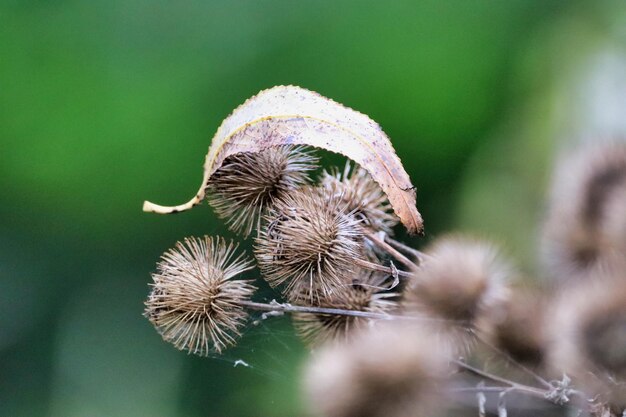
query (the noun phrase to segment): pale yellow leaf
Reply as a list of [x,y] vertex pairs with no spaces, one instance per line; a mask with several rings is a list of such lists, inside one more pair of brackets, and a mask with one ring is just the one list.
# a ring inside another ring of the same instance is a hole
[[227,157],[242,152],[258,152],[269,147],[290,144],[313,146],[344,155],[366,169],[386,194],[395,212],[410,233],[421,233],[423,220],[416,208],[416,192],[389,140],[378,124],[365,115],[309,90],[294,86],[278,86],[261,92],[248,100],[225,119],[214,136],[205,161],[203,181],[197,194],[188,202],[182,205],[167,207],[145,201],[143,211],[162,213],[173,213],[189,209],[203,200],[206,187],[211,176],[222,164]]

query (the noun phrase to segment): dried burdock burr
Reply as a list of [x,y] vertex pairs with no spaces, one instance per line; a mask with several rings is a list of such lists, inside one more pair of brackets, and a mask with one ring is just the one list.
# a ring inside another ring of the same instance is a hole
[[[312,297],[308,294],[303,294],[300,298],[300,304],[318,307],[359,311],[382,314],[391,313],[397,308],[397,302],[398,294],[388,289],[390,281],[388,276],[377,272],[365,271],[360,271],[355,277],[351,283],[338,288],[331,294],[318,294]],[[347,340],[353,332],[366,326],[372,322],[373,318],[331,314],[309,313],[294,313],[292,317],[296,331],[301,338],[310,345],[317,346],[331,340]]]
[[557,372],[564,372],[574,378],[575,382],[592,394],[616,406],[626,407],[626,280],[624,274],[626,270],[626,263],[618,263],[595,269],[592,277],[562,291],[554,305],[549,324],[550,349],[549,354],[550,365]]
[[[567,284],[558,289],[559,296],[548,308],[545,331],[540,324],[544,298],[519,293],[509,300],[507,282],[512,270],[490,243],[456,236],[438,240],[424,254],[393,239],[390,235],[399,220],[410,235],[423,232],[423,221],[416,207],[416,190],[384,131],[368,117],[310,91],[295,86],[280,86],[261,92],[236,109],[219,127],[207,152],[201,186],[189,201],[175,206],[163,206],[145,201],[144,212],[179,213],[201,203],[206,198],[231,229],[248,237],[256,227],[255,255],[266,282],[282,291],[286,299],[257,302],[250,300],[255,286],[238,276],[252,267],[249,261],[235,253],[237,247],[218,238],[187,239],[161,256],[144,312],[164,339],[180,349],[199,355],[218,353],[235,344],[250,310],[262,313],[261,318],[292,313],[297,332],[315,347],[305,383],[314,412],[326,417],[411,417],[446,414],[449,407],[465,407],[467,398],[483,417],[498,395],[497,415],[506,415],[507,408],[522,404],[532,413],[548,405],[593,416],[621,415],[626,405],[626,266],[626,142],[596,143],[566,161],[556,175],[545,233],[543,252],[552,273]],[[354,162],[341,171],[324,171],[318,187],[309,186],[308,176],[319,161],[302,146],[316,147],[343,155]],[[558,372],[546,377],[544,367],[532,367],[543,360]],[[518,394],[544,404],[513,401]],[[465,361],[470,345],[476,346],[476,355]],[[493,370],[493,359],[507,367]],[[575,377],[573,382],[563,372]]]
[[512,359],[527,366],[538,367],[544,363],[547,346],[545,331],[545,313],[548,300],[545,295],[536,290],[529,288],[516,288],[511,291],[510,296],[503,305],[502,314],[493,316],[481,323],[481,331],[486,334],[490,343],[497,347],[504,352]]
[[492,314],[498,315],[509,294],[507,285],[512,269],[493,245],[473,238],[458,236],[449,236],[437,240],[425,252],[429,258],[414,272],[414,278],[406,289],[403,304],[407,314],[418,313],[438,320],[432,321],[433,332],[450,341],[452,345],[467,347],[472,340],[471,333],[477,326],[480,320],[487,319]]
[[244,258],[243,254],[236,255],[237,244],[227,243],[223,238],[188,238],[163,254],[153,278],[152,290],[146,302],[145,316],[150,320],[165,341],[172,343],[177,348],[201,356],[205,356],[212,352],[219,353],[228,346],[234,345],[248,314],[241,303],[248,301],[255,290],[248,280],[234,279],[252,267],[250,261]]
[[367,171],[357,166],[351,166],[348,161],[342,173],[336,169],[323,172],[320,181],[320,186],[337,195],[345,205],[345,211],[349,212],[359,220],[363,226],[374,232],[382,231],[392,235],[394,226],[398,223],[399,219],[395,216],[387,198],[380,185],[375,182]]
[[284,293],[289,300],[297,299],[302,293],[315,294],[331,294],[335,289],[350,283],[357,268],[355,262],[363,258],[363,231],[358,221],[343,210],[344,204],[340,198],[319,188],[307,186],[289,193],[271,207],[267,216],[267,225],[261,229],[256,241],[255,254],[260,269],[267,282],[274,287],[283,286]]
[[374,326],[361,330],[345,343],[329,343],[314,355],[307,368],[304,382],[310,406],[316,415],[327,417],[420,417],[432,415],[435,410],[441,412],[443,401],[439,401],[438,394],[444,384],[448,363],[445,351],[437,347],[427,333],[423,333],[414,324],[387,322],[379,322]]
[[225,219],[231,230],[248,236],[254,228],[258,229],[261,217],[272,203],[286,194],[308,182],[308,175],[310,171],[317,169],[318,158],[301,146],[294,146],[287,145],[269,148],[259,153],[241,153],[230,156],[216,172],[212,175],[207,188],[208,201],[220,218]]
[[626,256],[626,216],[624,215],[626,207],[626,142],[609,141],[585,146],[562,158],[556,169],[553,181],[548,215],[544,226],[542,255],[552,278],[558,283],[588,276],[586,273],[609,258]]

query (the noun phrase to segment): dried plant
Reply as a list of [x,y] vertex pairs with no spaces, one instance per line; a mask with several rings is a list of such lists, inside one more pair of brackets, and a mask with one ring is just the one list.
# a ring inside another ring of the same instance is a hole
[[546,295],[538,290],[529,288],[514,288],[503,306],[502,314],[492,316],[490,320],[482,323],[484,327],[480,329],[490,341],[490,342],[509,355],[513,359],[523,364],[534,367],[541,367],[544,363],[547,346],[545,320],[546,309],[550,300]]
[[548,267],[553,279],[561,281],[575,279],[586,276],[586,272],[615,255],[622,256],[626,250],[626,230],[626,218],[623,211],[626,207],[626,143],[614,141],[592,146],[587,145],[568,155],[561,160],[556,172],[552,187],[548,218],[546,222],[544,236],[544,260]]
[[259,229],[261,217],[272,203],[288,193],[300,187],[308,182],[308,173],[317,168],[318,159],[309,152],[305,151],[304,147],[287,145],[267,149],[258,153],[240,153],[229,157],[210,179],[208,187],[208,200],[220,218],[225,219],[231,230],[247,236],[252,232],[253,228]]
[[380,187],[365,170],[359,167],[352,167],[348,162],[342,173],[335,169],[330,171],[324,171],[320,180],[320,186],[339,196],[345,205],[344,210],[353,214],[356,219],[361,220],[361,224],[375,232],[380,231],[392,235],[394,226],[398,224],[398,219],[393,213],[386,196],[382,191]]
[[250,299],[255,288],[249,281],[233,279],[242,273],[252,268],[251,262],[245,259],[243,255],[235,256],[236,245],[217,238],[207,237],[203,238],[189,238],[164,254],[161,262],[157,265],[158,271],[152,275],[153,279],[152,291],[146,302],[145,314],[165,340],[171,343],[179,349],[202,356],[208,355],[211,351],[220,352],[229,345],[233,346],[247,315],[240,302]]
[[441,389],[448,373],[448,358],[445,353],[429,340],[428,334],[420,331],[419,327],[403,325],[399,323],[379,323],[356,334],[344,344],[329,344],[314,357],[308,368],[305,378],[305,384],[311,407],[320,415],[330,417],[408,417],[434,415],[441,403],[439,400]]
[[287,195],[273,206],[267,216],[267,227],[262,230],[256,240],[255,253],[259,266],[265,278],[272,286],[276,287],[284,284],[284,293],[290,300],[296,300],[303,294],[329,296],[336,288],[341,288],[350,283],[357,270],[354,261],[363,258],[363,233],[358,220],[345,210],[345,204],[341,197],[319,188],[304,187]]
[[[221,218],[233,229],[247,235],[256,227],[254,254],[263,279],[280,292],[269,302],[251,300],[255,288],[249,280],[236,279],[252,265],[221,238],[189,239],[164,254],[155,274],[145,313],[166,341],[197,355],[217,353],[234,344],[248,315],[263,311],[260,319],[291,313],[296,331],[315,351],[305,376],[306,393],[314,414],[329,417],[412,417],[459,414],[506,416],[509,409],[520,415],[573,415],[603,417],[623,416],[626,408],[626,167],[626,143],[615,141],[584,148],[561,164],[556,174],[541,246],[551,280],[543,289],[523,290],[508,287],[516,273],[491,243],[460,235],[439,238],[422,252],[391,238],[398,219],[410,234],[422,232],[422,219],[415,206],[416,192],[385,133],[368,117],[304,89],[290,86],[270,89],[247,101],[222,123],[208,151],[201,190],[187,203],[169,208],[145,202],[144,210],[167,214],[189,209],[207,196]],[[303,145],[338,152],[355,161],[341,172],[333,167],[324,172],[316,185],[306,178],[318,160],[312,151],[303,151]]]
[[[368,271],[360,271],[355,276],[352,283],[346,285],[330,294],[319,294],[314,297],[306,295],[300,297],[304,305],[308,305],[336,309],[369,312],[379,314],[388,314],[394,312],[398,305],[397,300],[398,294],[388,290],[389,283],[389,276],[380,273]],[[368,317],[359,317],[334,314],[306,313],[294,313],[293,318],[295,330],[306,343],[314,346],[321,345],[332,340],[347,340],[353,332],[372,323],[373,319]],[[308,303],[312,298],[315,303]]]
[[450,339],[450,343],[464,349],[471,343],[472,333],[480,320],[498,315],[509,294],[507,283],[512,269],[502,258],[493,245],[480,241],[460,236],[450,236],[438,240],[424,252],[428,257],[422,266],[415,271],[415,276],[405,294],[404,307],[407,312],[415,312],[442,320],[432,322],[432,331],[445,339]]
[[554,305],[553,317],[550,323],[550,358],[552,368],[565,372],[592,394],[600,397],[622,408],[626,406],[626,281],[624,276],[626,262],[594,270],[587,281],[562,292]]

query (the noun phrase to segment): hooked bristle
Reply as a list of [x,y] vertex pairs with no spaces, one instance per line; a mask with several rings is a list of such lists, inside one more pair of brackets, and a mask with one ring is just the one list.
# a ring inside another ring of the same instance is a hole
[[247,316],[240,302],[248,301],[256,288],[246,280],[236,280],[235,277],[252,268],[251,262],[242,255],[235,256],[237,245],[230,243],[221,238],[203,237],[205,238],[186,238],[184,243],[178,242],[175,247],[164,253],[161,260],[157,265],[157,272],[152,274],[153,281],[152,290],[146,302],[145,316],[150,320],[165,341],[172,343],[177,348],[201,356],[206,356],[213,351],[219,353],[227,347],[234,345]]
[[309,183],[308,173],[318,168],[318,158],[301,146],[282,146],[269,148],[257,153],[240,153],[227,158],[222,165],[210,178],[207,193],[209,202],[220,218],[225,219],[227,224],[232,231],[248,236],[254,228],[259,228],[261,218],[269,206],[289,192]]
[[260,232],[256,240],[255,255],[264,278],[274,287],[283,286],[284,294],[291,300],[306,292],[312,295],[316,293],[331,294],[335,289],[351,282],[356,269],[354,260],[363,258],[363,230],[357,220],[345,213],[341,199],[329,194],[322,189],[311,187],[304,187],[287,195],[272,206],[266,218],[268,223]]

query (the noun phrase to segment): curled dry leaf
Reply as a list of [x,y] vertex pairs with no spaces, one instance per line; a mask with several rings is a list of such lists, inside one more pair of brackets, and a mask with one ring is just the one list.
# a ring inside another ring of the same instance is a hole
[[378,124],[365,115],[309,90],[294,86],[278,86],[261,92],[248,100],[223,121],[213,139],[205,161],[203,181],[197,194],[188,203],[169,207],[158,205],[145,201],[143,211],[165,214],[187,210],[202,201],[211,175],[219,168],[227,157],[238,153],[257,152],[273,146],[293,144],[313,146],[344,155],[357,163],[369,173],[386,194],[395,212],[410,233],[421,233],[423,225],[422,218],[416,207],[416,192],[389,140]]

